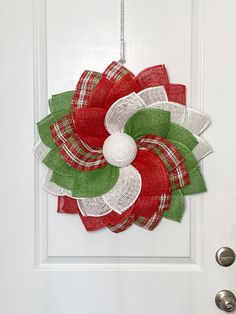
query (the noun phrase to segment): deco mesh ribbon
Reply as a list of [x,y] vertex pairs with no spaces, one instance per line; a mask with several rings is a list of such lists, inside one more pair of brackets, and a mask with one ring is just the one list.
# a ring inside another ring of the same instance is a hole
[[58,213],[79,214],[86,230],[91,231],[106,227],[117,233],[125,230],[134,224],[152,231],[158,224],[162,217],[180,222],[184,209],[184,196],[207,191],[198,163],[204,157],[211,152],[210,146],[199,135],[209,126],[209,119],[205,114],[186,108],[186,91],[184,85],[170,83],[165,66],[159,65],[145,69],[136,76],[118,62],[112,62],[103,73],[84,71],[74,91],[69,91],[55,95],[49,100],[50,114],[38,123],[38,129],[41,140],[35,148],[36,155],[48,168],[42,185],[48,192],[58,196]]

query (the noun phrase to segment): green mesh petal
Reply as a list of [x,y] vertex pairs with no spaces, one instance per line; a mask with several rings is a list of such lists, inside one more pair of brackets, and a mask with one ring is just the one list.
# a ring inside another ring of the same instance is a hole
[[184,159],[184,163],[188,171],[189,172],[190,172],[195,169],[198,165],[198,162],[192,152],[188,147],[181,143],[176,141],[171,141],[172,144],[176,147],[183,157]]
[[72,196],[77,197],[93,197],[102,195],[109,191],[116,183],[118,179],[119,175],[119,168],[109,165],[99,169],[93,171],[87,172],[78,171],[67,164],[59,153],[59,149],[55,148],[50,151],[44,159],[43,162],[47,167],[53,171],[53,175],[51,181],[55,183],[61,187],[72,191]]
[[179,222],[180,222],[184,212],[184,197],[181,191],[179,190],[177,190],[172,193],[172,197],[170,206],[168,211],[164,211],[163,216],[165,218]]
[[57,111],[60,110],[67,110],[68,113],[70,111],[71,103],[74,93],[74,91],[67,91],[62,93],[54,95],[52,97],[49,101],[49,107],[51,112]]
[[59,110],[52,112],[53,117],[55,121],[57,121],[64,116],[71,112],[69,108],[69,110],[67,109],[62,109],[60,110]]
[[57,147],[56,146],[54,142],[50,131],[50,127],[55,121],[52,114],[50,114],[48,115],[40,121],[37,124],[39,135],[43,143],[47,146],[51,148]]
[[53,95],[51,99],[49,101],[49,106],[52,113],[37,123],[38,129],[39,134],[42,141],[45,145],[51,148],[57,147],[56,146],[51,135],[50,128],[50,126],[56,122],[59,119],[70,112],[71,103],[74,93],[74,91],[68,91],[59,94]]
[[124,132],[130,135],[136,140],[146,134],[150,134],[157,135],[164,137],[166,137],[168,133],[170,125],[170,112],[159,109],[149,108],[147,109],[142,109],[135,113],[127,122],[125,126]]
[[199,167],[198,167],[190,173],[190,178],[191,184],[181,189],[182,193],[185,195],[200,193],[205,192],[206,190],[206,186],[202,175]]
[[59,174],[55,172],[53,172],[53,174],[51,178],[51,181],[55,183],[59,186],[67,190],[70,190],[71,192],[73,185],[73,176],[67,176],[63,175],[65,176]]
[[175,123],[172,123],[171,122],[169,131],[166,138],[172,141],[176,141],[181,143],[188,147],[191,150],[199,143],[192,133],[183,127]]
[[48,168],[60,175],[65,176],[70,176],[77,175],[78,171],[70,166],[65,162],[63,158],[59,153],[59,148],[56,147],[50,151],[44,159],[43,162]]
[[119,175],[119,168],[115,167],[111,165],[106,165],[108,166],[89,172],[80,172],[78,176],[74,176],[73,180],[72,193],[72,197],[91,197],[100,196],[112,189],[116,183],[118,179]]

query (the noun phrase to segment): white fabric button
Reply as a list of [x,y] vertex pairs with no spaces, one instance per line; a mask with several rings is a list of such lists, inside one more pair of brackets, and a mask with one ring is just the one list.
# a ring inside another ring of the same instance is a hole
[[108,163],[109,163],[114,166],[120,167],[124,167],[129,165],[135,159],[137,152],[137,148],[136,143],[132,137],[124,133],[115,133],[111,135],[105,140],[103,147],[103,154]]

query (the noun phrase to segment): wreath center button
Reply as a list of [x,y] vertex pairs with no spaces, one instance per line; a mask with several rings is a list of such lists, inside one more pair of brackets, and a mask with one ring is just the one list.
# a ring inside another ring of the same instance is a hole
[[104,141],[103,148],[103,154],[108,163],[114,166],[119,167],[123,167],[127,166],[132,163],[136,156],[137,152],[137,148],[136,143],[132,137],[124,133],[115,133],[111,135]]

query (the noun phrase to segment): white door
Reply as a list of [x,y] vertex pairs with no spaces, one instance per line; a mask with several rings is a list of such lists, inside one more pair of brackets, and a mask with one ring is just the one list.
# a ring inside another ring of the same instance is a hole
[[209,192],[188,198],[184,218],[180,224],[165,219],[153,232],[134,227],[121,234],[114,234],[105,229],[99,232],[90,233],[85,231],[77,215],[61,215],[56,213],[56,197],[50,196],[40,187],[45,169],[34,159],[33,148],[38,138],[35,123],[47,113],[47,99],[51,94],[73,89],[83,70],[88,69],[101,71],[113,60],[119,59],[119,0],[84,1],[70,0],[12,0],[0,2],[0,25],[1,42],[0,59],[1,121],[0,125],[1,147],[0,273],[0,314],[71,314],[76,313],[97,314],[209,314],[220,313],[213,301],[218,290],[227,289],[236,294],[236,264],[226,268],[220,267],[215,260],[215,253],[221,246],[228,246],[236,250],[236,204],[235,184],[236,168],[235,123],[236,107],[235,103],[236,43],[236,0],[202,0],[126,0],[126,26],[127,66],[136,73],[147,66],[164,63],[168,67],[171,80],[188,86],[187,106],[207,112],[214,122],[205,134],[215,152],[207,158],[202,165]]

